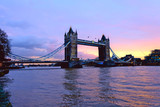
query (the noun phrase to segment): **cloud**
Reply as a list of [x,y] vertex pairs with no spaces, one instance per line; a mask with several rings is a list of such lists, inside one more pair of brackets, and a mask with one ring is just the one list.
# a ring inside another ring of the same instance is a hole
[[42,48],[33,48],[36,50],[42,52],[47,52],[47,50]]
[[46,41],[43,39],[39,39],[38,37],[34,36],[16,36],[12,38],[11,45],[14,47],[19,47],[27,49],[41,48],[42,46]]
[[[59,46],[56,41],[48,39],[49,38],[43,37],[34,36],[30,36],[26,35],[28,36],[14,36],[12,37],[11,46],[12,46],[11,49],[12,53],[22,56],[30,57],[35,56],[39,57],[47,54],[59,47]],[[61,60],[62,56],[58,56],[58,58],[60,58]],[[55,46],[51,48],[50,46]],[[58,45],[55,45],[56,44]]]
[[86,53],[80,52],[78,52],[78,58],[82,59],[80,58],[85,59],[96,59],[94,58],[99,57],[93,54]]
[[78,45],[78,57],[84,59],[93,59],[97,57],[98,57],[98,47],[86,46],[82,45]]
[[9,21],[11,22],[7,22],[6,25],[7,26],[15,28],[16,26],[16,28],[25,29],[32,27],[31,26],[28,22],[24,21]]

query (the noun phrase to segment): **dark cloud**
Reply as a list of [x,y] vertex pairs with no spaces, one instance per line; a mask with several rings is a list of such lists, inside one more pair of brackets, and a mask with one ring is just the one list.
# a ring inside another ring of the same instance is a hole
[[30,58],[28,57],[35,56],[41,56],[46,54],[46,52],[41,52],[33,49],[29,49],[18,47],[12,47],[12,53],[13,53],[20,56],[26,57]]
[[6,23],[7,26],[15,28],[16,26],[16,28],[25,29],[32,27],[31,26],[28,22],[24,21],[11,21]]
[[50,47],[45,47],[47,44],[56,43],[56,41],[52,40],[49,39],[44,37],[30,36],[14,36],[16,37],[12,37],[11,43],[12,47],[17,47],[29,49],[40,48],[48,48]]

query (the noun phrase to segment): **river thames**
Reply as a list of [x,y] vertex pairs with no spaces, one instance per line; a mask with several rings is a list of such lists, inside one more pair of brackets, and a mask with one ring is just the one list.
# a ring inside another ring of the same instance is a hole
[[32,67],[23,69],[15,70],[10,70],[9,74],[5,75],[4,77],[0,77],[1,86],[3,82],[3,90],[8,93],[8,98],[13,107],[42,107],[65,106],[95,106],[122,107],[126,106],[131,107],[160,107],[160,66],[138,66],[136,67],[110,67],[106,68],[92,67],[85,67],[77,69],[66,69],[46,67],[38,67],[36,68]]

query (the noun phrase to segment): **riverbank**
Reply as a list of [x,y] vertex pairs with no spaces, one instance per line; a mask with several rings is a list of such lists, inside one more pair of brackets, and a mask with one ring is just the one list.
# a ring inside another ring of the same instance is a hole
[[0,77],[4,76],[4,75],[9,73],[9,70],[7,69],[4,69],[0,70]]

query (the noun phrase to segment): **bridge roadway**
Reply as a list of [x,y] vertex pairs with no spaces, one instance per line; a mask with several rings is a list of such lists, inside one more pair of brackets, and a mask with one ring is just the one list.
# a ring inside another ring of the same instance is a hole
[[4,61],[3,63],[9,64],[22,63],[65,63],[66,62],[67,63],[69,61]]
[[85,45],[89,46],[87,45],[92,46],[96,46],[96,47],[100,46],[104,46],[107,45],[99,42],[98,42],[86,40],[80,39],[78,39],[77,42],[77,44],[84,45]]

